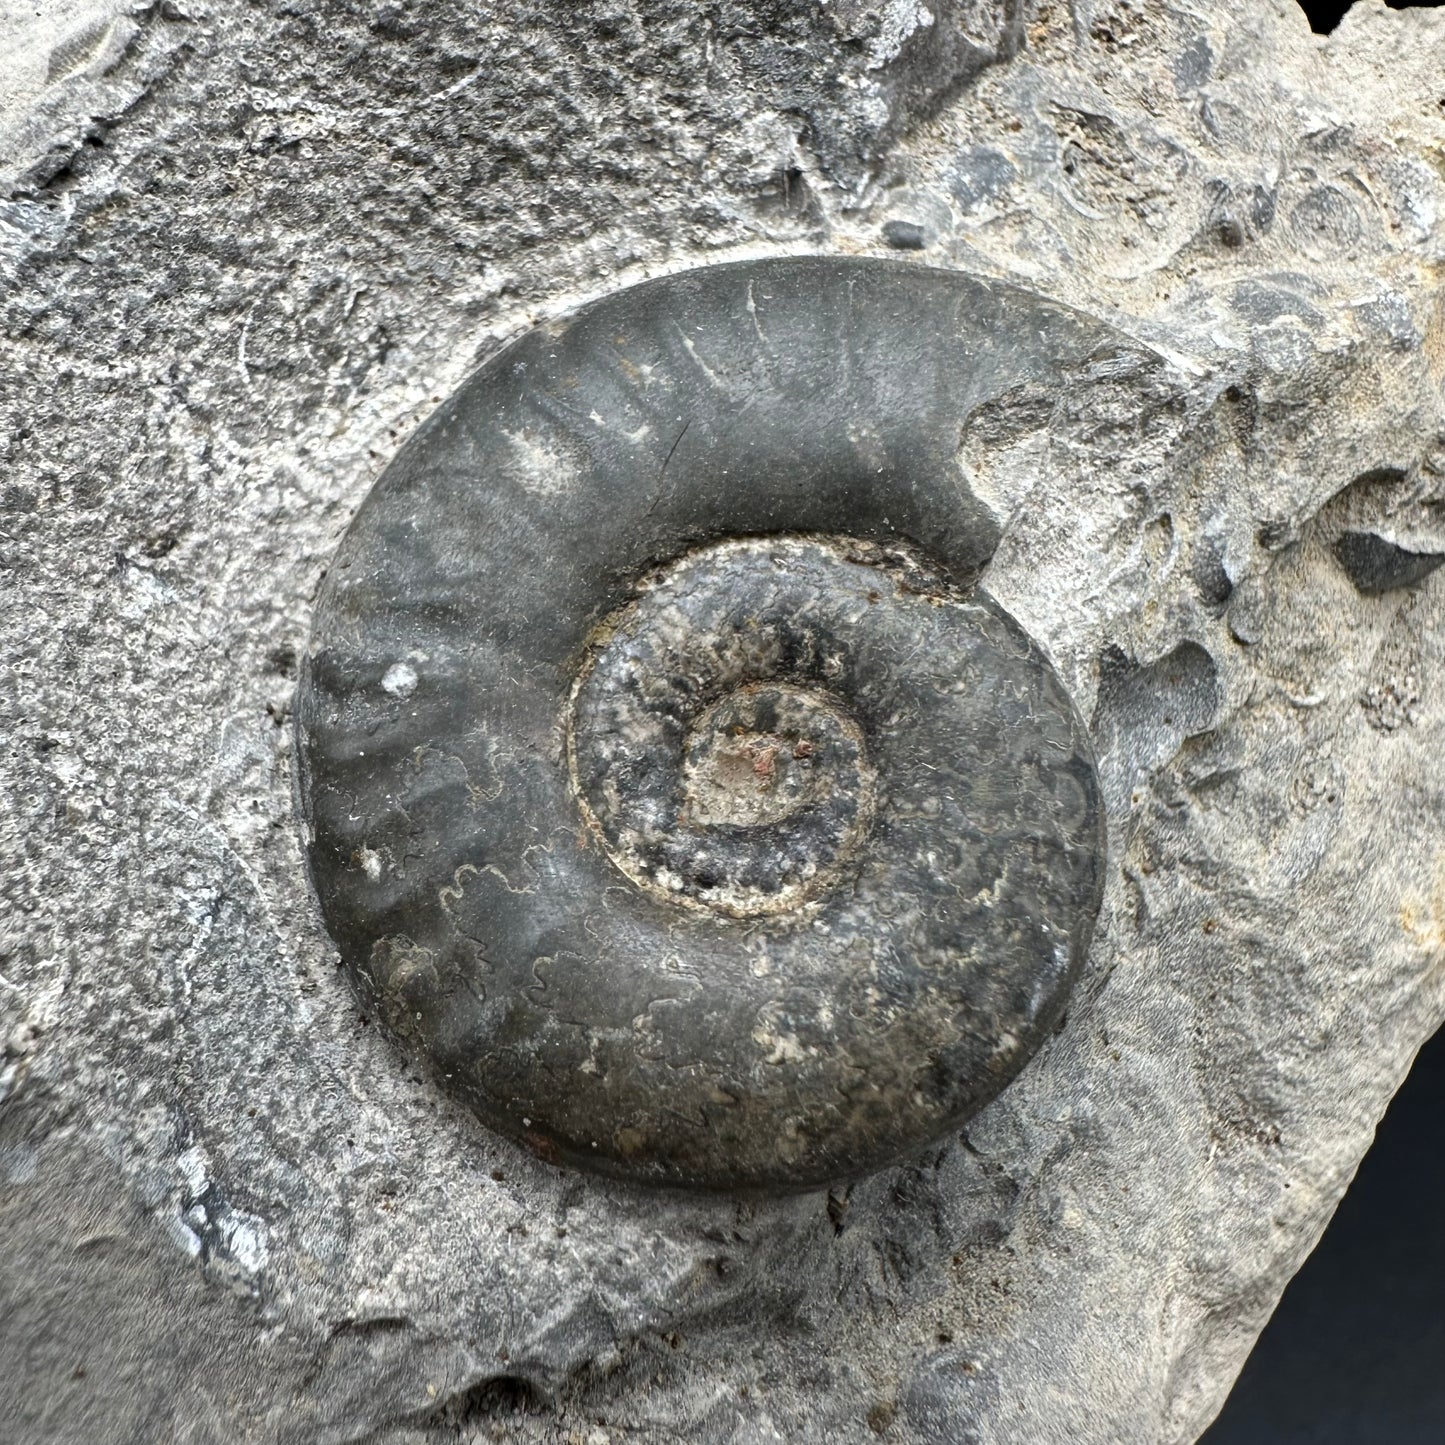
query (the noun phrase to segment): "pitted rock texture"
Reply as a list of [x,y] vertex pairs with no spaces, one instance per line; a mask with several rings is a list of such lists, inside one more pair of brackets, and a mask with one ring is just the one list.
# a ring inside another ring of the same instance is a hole
[[[1324,40],[1287,0],[1025,6],[742,4],[215,4],[104,9],[18,28],[25,103],[6,106],[0,213],[4,780],[0,804],[0,1417],[15,1440],[480,1441],[1190,1441],[1213,1414],[1281,1289],[1320,1233],[1444,995],[1445,569],[1363,591],[1336,549],[1346,531],[1422,556],[1445,554],[1442,17],[1363,2]],[[1107,321],[1161,359],[1095,355],[1052,388],[1025,384],[958,418],[956,462],[999,533],[980,585],[1041,643],[1091,727],[1109,814],[1111,865],[1095,942],[1065,1027],[965,1134],[856,1187],[763,1204],[659,1197],[551,1169],[450,1106],[354,1005],[306,890],[286,719],[319,578],[353,512],[405,437],[499,341],[632,278],[719,261],[736,250],[894,255],[1008,278]]]

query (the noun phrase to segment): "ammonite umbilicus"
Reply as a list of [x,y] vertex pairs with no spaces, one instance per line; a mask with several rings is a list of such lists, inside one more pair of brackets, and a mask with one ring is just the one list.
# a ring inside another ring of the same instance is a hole
[[299,702],[301,780],[314,880],[331,934],[376,1013],[485,1121],[553,1159],[649,1182],[784,1191],[863,1173],[918,1149],[970,1116],[1006,1084],[1059,1021],[1098,910],[1104,854],[1100,797],[1085,731],[1058,677],[1016,621],[972,586],[997,544],[997,523],[966,487],[956,455],[963,418],[1016,387],[1057,388],[1101,346],[1101,327],[1012,286],[886,261],[790,258],[722,265],[636,285],[525,335],[481,368],[400,453],[359,511],[324,587]]

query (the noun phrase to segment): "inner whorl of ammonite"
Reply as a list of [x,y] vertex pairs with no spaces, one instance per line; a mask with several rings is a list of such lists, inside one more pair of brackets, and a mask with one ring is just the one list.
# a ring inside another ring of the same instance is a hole
[[601,628],[574,688],[569,733],[570,771],[584,814],[618,869],[658,897],[739,917],[782,912],[805,903],[836,883],[867,838],[875,812],[877,777],[854,705],[860,685],[865,708],[887,677],[857,675],[842,641],[866,614],[872,627],[885,622],[900,587],[932,587],[945,596],[945,583],[900,554],[846,539],[772,538],[729,542],[697,551],[645,581],[636,598]]

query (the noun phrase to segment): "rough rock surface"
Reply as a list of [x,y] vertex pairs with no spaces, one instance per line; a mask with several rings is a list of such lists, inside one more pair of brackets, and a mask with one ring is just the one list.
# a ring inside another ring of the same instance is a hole
[[[1322,1231],[1390,1095],[1445,1008],[1445,570],[1415,565],[1445,552],[1445,14],[1359,3],[1331,38],[1314,37],[1291,0],[1202,0],[1197,5],[621,0],[573,5],[169,0],[6,15],[0,170],[0,617],[0,807],[0,1416],[16,1441],[867,1441],[1190,1441],[1210,1419],[1284,1284]],[[481,1129],[403,1065],[347,992],[306,887],[292,800],[288,706],[315,590],[347,519],[400,441],[502,336],[634,277],[750,251],[895,252],[1023,282],[1135,335],[1167,359],[1151,370],[1100,355],[1062,395],[1029,393],[960,420],[959,460],[1004,531],[982,584],[1044,644],[1093,729],[1110,816],[1110,877],[1091,959],[1066,1027],[963,1139],[849,1189],[762,1204],[669,1197],[556,1171]]]

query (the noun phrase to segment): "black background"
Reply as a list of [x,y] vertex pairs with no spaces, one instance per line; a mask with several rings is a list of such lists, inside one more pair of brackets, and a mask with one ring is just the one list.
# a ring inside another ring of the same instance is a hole
[[1318,1248],[1289,1286],[1280,1307],[1262,1335],[1217,1423],[1203,1436],[1201,1445],[1445,1445],[1445,1035],[1444,1031],[1426,1045],[1380,1127],[1376,1139]]
[[[1328,33],[1336,27],[1350,5],[1350,0],[1299,0],[1310,20],[1312,29],[1319,33]],[[1385,0],[1388,6],[1395,9],[1422,8],[1439,5],[1443,0]],[[1388,1445],[1388,1441],[1381,1444]]]

